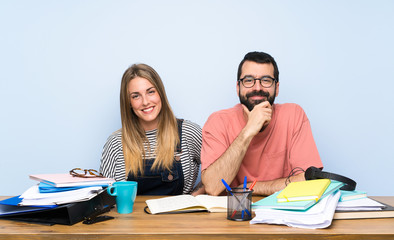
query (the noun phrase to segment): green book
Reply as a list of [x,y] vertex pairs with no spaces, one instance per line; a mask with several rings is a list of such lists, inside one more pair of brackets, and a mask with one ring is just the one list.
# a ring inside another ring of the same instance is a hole
[[[296,210],[306,210],[313,206],[317,202],[314,200],[301,201],[285,202],[277,202],[277,195],[279,195],[281,191],[279,191],[275,193],[256,202],[252,204],[252,210],[263,209],[271,208],[273,209]],[[339,189],[345,184],[339,181],[331,180],[331,183],[327,188],[320,199],[321,199],[333,193]]]
[[341,196],[339,200],[340,202],[345,201],[353,200],[362,198],[366,198],[367,197],[367,193],[364,191],[360,191],[356,190],[352,191],[345,191],[341,190]]

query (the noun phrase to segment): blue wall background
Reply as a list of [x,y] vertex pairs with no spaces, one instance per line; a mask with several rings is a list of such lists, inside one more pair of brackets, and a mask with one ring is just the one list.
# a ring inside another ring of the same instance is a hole
[[326,170],[342,174],[355,179],[359,189],[367,191],[369,195],[394,195],[393,181],[394,115],[393,107],[394,71],[394,1],[339,1],[207,1],[96,1],[90,0],[46,1],[2,0],[0,4],[0,102],[1,106],[0,143],[0,195],[18,195],[36,182],[28,179],[28,174],[65,172],[75,167],[98,169],[103,145],[110,134],[120,128],[119,97],[120,79],[125,69],[133,63],[142,62],[154,66],[164,81],[170,102],[177,116],[194,121],[202,126],[212,112],[235,105],[238,101],[235,90],[237,65],[247,51],[267,51],[276,58],[280,71],[280,91],[277,103],[294,102],[302,106],[310,119],[314,136]]

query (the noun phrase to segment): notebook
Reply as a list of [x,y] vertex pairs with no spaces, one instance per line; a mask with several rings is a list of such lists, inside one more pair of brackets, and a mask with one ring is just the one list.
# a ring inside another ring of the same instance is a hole
[[309,200],[314,200],[316,203],[330,184],[330,179],[317,179],[315,180],[311,180],[296,182],[292,182],[286,186],[286,187],[277,197],[277,201],[280,202],[302,201]]

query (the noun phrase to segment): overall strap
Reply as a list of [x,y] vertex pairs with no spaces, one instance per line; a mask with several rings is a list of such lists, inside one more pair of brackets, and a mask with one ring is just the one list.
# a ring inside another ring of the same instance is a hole
[[181,151],[182,135],[182,125],[184,120],[182,119],[177,119],[177,125],[178,129],[179,141],[180,139],[179,143],[176,148],[176,152],[180,153],[182,150]]

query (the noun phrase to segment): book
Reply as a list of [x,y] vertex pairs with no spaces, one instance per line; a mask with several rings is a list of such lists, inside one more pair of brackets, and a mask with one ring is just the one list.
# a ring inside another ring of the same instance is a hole
[[305,210],[309,208],[315,204],[317,202],[314,200],[299,201],[287,202],[278,202],[277,199],[278,193],[279,195],[281,191],[279,191],[258,201],[252,204],[252,210],[261,209],[266,209],[270,208],[275,209],[298,210]]
[[[279,191],[275,193],[256,202],[252,204],[252,209],[254,210],[259,209],[270,208],[274,209],[297,210],[306,210],[308,209],[315,204],[317,204],[315,200],[298,201],[286,202],[277,202],[277,195],[282,191]],[[321,199],[339,190],[344,184],[344,183],[338,181],[332,180],[331,181],[331,182],[323,194],[320,199]]]
[[194,212],[198,211],[219,212],[227,212],[227,196],[221,196],[199,195],[195,196],[189,195],[178,195],[176,196],[165,197],[163,198],[146,200],[146,203],[149,209],[152,214],[165,213],[175,213]]
[[315,180],[311,180],[296,182],[292,182],[285,187],[282,191],[277,197],[277,201],[280,202],[301,201],[310,200],[315,200],[316,203],[330,184],[330,179],[317,179]]
[[364,191],[360,191],[356,190],[352,191],[347,191],[341,190],[341,196],[339,201],[341,202],[346,201],[352,200],[356,199],[365,198],[367,197],[367,193]]
[[113,179],[103,177],[101,178],[87,178],[75,177],[71,175],[68,173],[60,173],[58,174],[43,174],[29,175],[30,179],[45,183],[56,187],[63,187],[86,186],[102,186],[104,187],[109,185],[116,181]]
[[382,210],[372,210],[374,211],[366,210],[356,210],[358,211],[350,210],[336,210],[333,219],[356,219],[377,218],[394,218],[394,207],[387,204],[385,204],[380,202],[378,202],[385,206],[380,209]]

